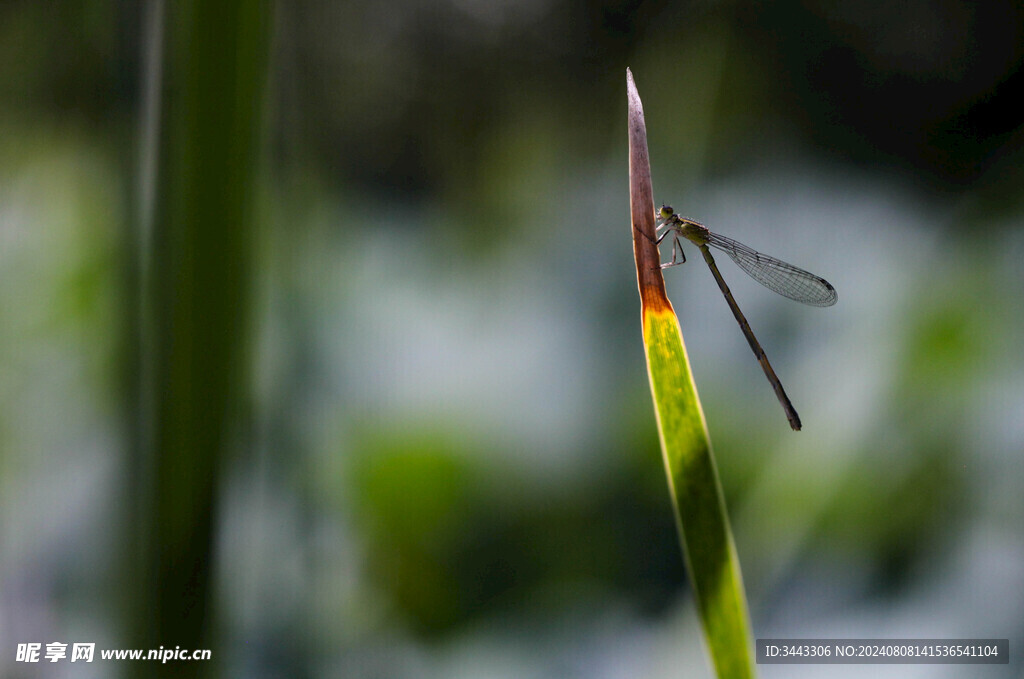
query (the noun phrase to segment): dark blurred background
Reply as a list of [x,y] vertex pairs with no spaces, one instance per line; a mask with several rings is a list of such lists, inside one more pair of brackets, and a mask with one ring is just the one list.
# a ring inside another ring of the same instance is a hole
[[[1024,8],[1012,2],[705,3],[452,0],[448,2],[295,2],[274,4],[252,293],[248,424],[219,483],[224,498],[215,519],[220,636],[213,648],[230,677],[709,677],[666,490],[643,358],[627,193],[625,68],[632,68],[646,113],[656,199],[734,239],[825,276],[840,292],[836,308],[814,310],[773,295],[724,262],[724,273],[805,422],[804,432],[792,433],[705,267],[696,259],[665,274],[687,343],[727,496],[757,637],[1011,638],[1011,665],[985,668],[989,677],[1021,677],[1024,611],[1024,248],[1022,174]],[[145,203],[145,3],[5,1],[0,11],[0,674],[14,675],[16,643],[59,640],[126,646],[115,604],[129,508],[121,502],[135,411],[125,395],[125,315],[139,204]],[[762,677],[866,676],[859,667],[764,666]],[[872,666],[874,676],[976,677],[969,667]],[[93,677],[128,671],[111,663]]]

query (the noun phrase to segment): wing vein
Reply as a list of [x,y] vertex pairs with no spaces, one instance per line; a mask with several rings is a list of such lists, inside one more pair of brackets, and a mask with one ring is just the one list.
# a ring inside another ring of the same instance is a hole
[[767,288],[790,299],[813,306],[831,306],[837,302],[837,294],[833,286],[824,279],[816,275],[770,256],[758,252],[730,238],[709,231],[707,235],[707,244],[725,253],[748,275]]

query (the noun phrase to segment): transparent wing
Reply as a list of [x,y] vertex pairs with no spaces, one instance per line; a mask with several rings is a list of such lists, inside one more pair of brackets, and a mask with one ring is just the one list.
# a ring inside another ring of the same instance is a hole
[[767,255],[758,252],[730,238],[709,232],[706,236],[708,245],[726,253],[740,268],[755,280],[769,289],[786,297],[805,304],[816,306],[831,306],[837,302],[837,293],[833,286],[824,279],[804,270]]

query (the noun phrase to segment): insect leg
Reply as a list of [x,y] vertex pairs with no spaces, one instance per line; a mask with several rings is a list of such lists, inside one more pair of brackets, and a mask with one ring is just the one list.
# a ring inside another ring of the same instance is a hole
[[[678,234],[674,232],[672,232],[674,236],[673,241],[672,258],[670,262],[661,264],[662,269],[682,264],[686,262],[685,252],[682,247],[679,241]],[[676,259],[681,255],[682,257],[682,261],[677,263]],[[666,232],[666,235],[670,232]]]

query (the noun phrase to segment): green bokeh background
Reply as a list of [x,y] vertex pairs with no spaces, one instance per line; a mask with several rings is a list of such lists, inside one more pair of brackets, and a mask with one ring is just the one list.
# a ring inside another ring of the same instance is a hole
[[[236,409],[247,414],[223,473],[216,525],[217,654],[228,677],[709,677],[666,491],[642,349],[627,190],[625,68],[631,67],[645,105],[656,200],[747,244],[822,275],[837,287],[840,303],[826,310],[800,306],[762,289],[725,260],[724,274],[805,423],[793,434],[700,257],[666,273],[703,403],[733,521],[756,637],[1010,638],[1011,664],[984,669],[988,677],[1020,677],[1024,625],[1024,259],[1021,86],[1024,81],[1024,12],[1014,3],[609,3],[454,0],[442,3],[298,2],[273,5],[264,155],[250,277],[250,378]],[[41,3],[18,0],[0,4],[0,672],[17,677],[16,644],[58,640],[127,647],[118,599],[133,516],[123,500],[136,412],[124,392],[130,361],[125,323],[143,179],[145,3]],[[865,667],[762,666],[763,677],[866,676]],[[969,677],[971,667],[874,666],[872,676]],[[128,672],[111,663],[97,677]]]

